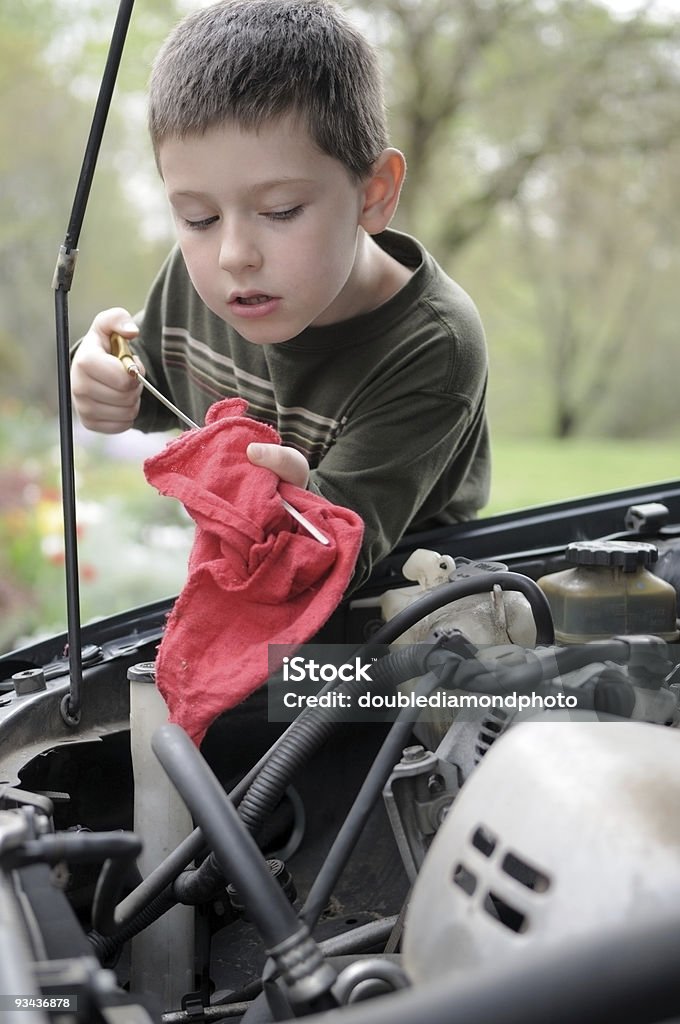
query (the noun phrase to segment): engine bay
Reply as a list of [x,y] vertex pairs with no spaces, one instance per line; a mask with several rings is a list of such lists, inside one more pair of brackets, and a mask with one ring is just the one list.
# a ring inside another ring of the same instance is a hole
[[[646,494],[623,494],[499,517],[407,540],[362,592],[341,605],[313,644],[339,665],[366,662],[366,672],[330,671],[285,722],[271,712],[280,676],[215,722],[199,751],[178,726],[167,725],[154,683],[154,657],[168,610],[166,602],[84,627],[82,715],[75,726],[62,713],[70,676],[64,636],[3,656],[0,716],[0,864],[1,990],[6,1019],[70,1022],[204,1020],[393,1022],[470,1020],[665,1021],[680,1016],[675,964],[679,929],[672,894],[680,865],[677,598],[680,568],[680,492],[671,486]],[[371,714],[357,709],[370,694]]]

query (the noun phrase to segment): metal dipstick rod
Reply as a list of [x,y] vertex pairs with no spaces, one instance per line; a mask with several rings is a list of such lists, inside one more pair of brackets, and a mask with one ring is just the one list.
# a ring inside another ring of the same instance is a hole
[[[180,419],[183,423],[191,428],[199,429],[199,425],[192,420],[176,406],[141,374],[133,356],[127,340],[115,331],[111,336],[111,353],[119,359],[129,374],[137,379],[143,386]],[[282,505],[289,513],[314,539],[325,545],[329,545],[330,541],[321,531],[287,501],[281,497]]]

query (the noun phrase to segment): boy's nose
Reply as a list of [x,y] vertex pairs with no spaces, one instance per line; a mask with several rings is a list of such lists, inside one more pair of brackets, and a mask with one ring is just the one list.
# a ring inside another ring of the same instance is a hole
[[257,268],[261,262],[261,256],[253,238],[247,231],[237,225],[229,226],[225,224],[223,228],[220,246],[219,262],[220,268],[233,273],[252,267]]

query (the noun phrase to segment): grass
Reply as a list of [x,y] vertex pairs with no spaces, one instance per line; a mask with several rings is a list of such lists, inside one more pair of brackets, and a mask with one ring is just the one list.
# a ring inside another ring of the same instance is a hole
[[[563,441],[525,438],[500,439],[494,436],[491,499],[483,514],[487,516],[496,513],[624,488],[680,478],[680,441],[588,439]],[[162,522],[176,521],[176,503],[160,497],[144,479],[140,462],[105,459],[89,461],[80,496],[92,500],[105,500],[113,495],[124,495],[129,515]]]
[[[145,480],[142,468],[144,453],[137,448],[123,452],[111,449],[107,440],[78,444],[76,462],[82,614],[83,622],[178,592],[186,577],[187,556],[194,528],[178,502],[160,496]],[[7,649],[16,637],[61,631],[65,624],[63,550],[56,425],[33,411],[4,402],[0,418],[0,644]],[[493,435],[492,496],[485,515],[680,477],[677,441],[581,440],[564,442],[542,439],[503,438]]]
[[491,499],[483,514],[487,516],[495,513],[624,488],[680,478],[680,445],[677,440],[596,440],[582,439],[563,441],[544,439],[500,439],[494,436]]

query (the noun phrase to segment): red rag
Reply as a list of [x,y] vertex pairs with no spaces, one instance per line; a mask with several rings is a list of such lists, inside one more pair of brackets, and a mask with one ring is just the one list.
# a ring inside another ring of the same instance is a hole
[[[268,644],[298,646],[313,637],[339,603],[351,578],[363,536],[363,522],[356,513],[280,480],[271,470],[251,465],[245,453],[249,442],[282,443],[276,430],[245,415],[248,403],[238,398],[215,403],[208,411],[204,428],[186,432],[144,463],[145,478],[163,494],[179,498],[197,525],[188,566],[188,579],[171,611],[156,662],[156,683],[169,708],[169,720],[182,726],[198,746],[210,724],[222,712],[240,703],[270,675]],[[301,512],[331,541],[322,546],[283,508],[282,497]]]

